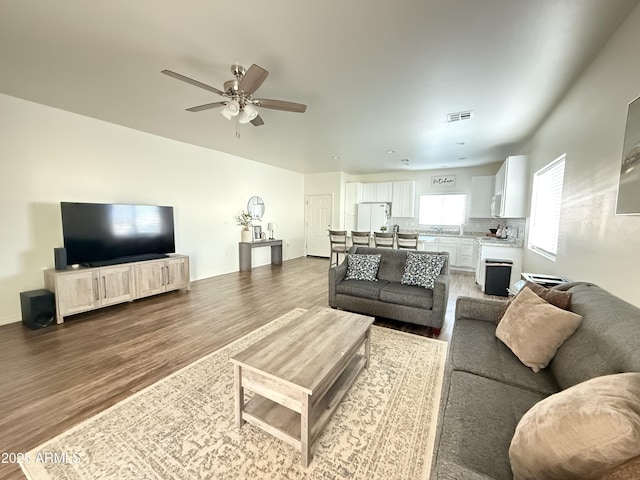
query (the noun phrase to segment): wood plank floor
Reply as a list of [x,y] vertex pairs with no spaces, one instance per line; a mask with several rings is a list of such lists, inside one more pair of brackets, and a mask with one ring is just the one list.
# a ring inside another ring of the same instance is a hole
[[[3,412],[0,418],[0,454],[25,452],[198,359],[297,307],[327,306],[327,279],[328,259],[308,257],[287,261],[281,266],[262,266],[248,273],[237,272],[193,282],[190,292],[178,291],[70,317],[63,324],[32,332],[20,323],[0,326],[0,404]],[[459,295],[484,296],[474,282],[472,274],[452,273],[446,322],[439,338],[446,340],[451,337],[455,300]],[[23,479],[19,465],[0,463],[0,479]],[[389,321],[376,323],[423,335],[429,335],[429,328]]]

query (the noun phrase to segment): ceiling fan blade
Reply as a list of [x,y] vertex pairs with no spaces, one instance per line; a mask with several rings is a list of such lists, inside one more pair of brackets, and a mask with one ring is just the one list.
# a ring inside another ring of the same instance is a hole
[[257,115],[254,119],[249,122],[255,126],[259,126],[264,125],[264,122],[260,115]]
[[212,87],[203,83],[180,74],[166,69],[161,71],[161,73],[190,84],[204,89],[220,95],[224,96],[224,92],[214,87]]
[[220,101],[222,102],[217,102],[205,104],[188,108],[185,110],[192,112],[197,112],[214,108],[220,107],[225,105],[228,103],[225,101]]
[[262,84],[268,76],[269,72],[255,64],[253,64],[246,72],[240,81],[238,87],[239,89],[244,91],[248,95],[252,95]]
[[253,99],[258,106],[273,109],[292,112],[300,113],[304,113],[306,110],[306,105],[292,102],[278,100],[264,99]]

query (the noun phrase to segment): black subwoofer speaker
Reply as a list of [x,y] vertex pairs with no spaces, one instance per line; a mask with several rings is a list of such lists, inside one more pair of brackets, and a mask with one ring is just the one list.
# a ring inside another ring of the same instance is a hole
[[67,269],[67,255],[66,248],[54,248],[54,262],[56,270],[63,270]]
[[22,322],[31,329],[37,329],[49,326],[55,323],[55,298],[53,293],[44,289],[20,292],[22,318]]

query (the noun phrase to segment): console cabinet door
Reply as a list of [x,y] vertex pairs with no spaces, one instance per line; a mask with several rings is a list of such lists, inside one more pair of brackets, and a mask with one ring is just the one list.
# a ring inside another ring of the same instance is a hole
[[165,265],[166,281],[165,285],[167,291],[179,289],[187,287],[188,288],[190,276],[189,271],[189,265],[188,258],[185,257],[181,258],[172,258],[165,261]]
[[91,310],[99,306],[98,285],[98,278],[95,271],[86,271],[70,274],[60,275],[55,279],[56,283],[55,292],[59,315],[64,316]]
[[131,301],[135,298],[133,292],[133,277],[132,272],[133,268],[130,264],[125,266],[118,266],[102,268],[98,271],[99,279],[99,290],[100,304],[103,306]]
[[139,263],[134,266],[135,272],[135,289],[137,298],[144,297],[161,293],[165,291],[165,272],[164,270],[165,260],[159,260],[157,261],[152,261]]

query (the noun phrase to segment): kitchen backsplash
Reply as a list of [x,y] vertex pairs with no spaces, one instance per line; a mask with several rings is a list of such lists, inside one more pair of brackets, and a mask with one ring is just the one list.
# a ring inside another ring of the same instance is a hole
[[[522,218],[511,218],[507,219],[497,218],[475,218],[468,219],[463,227],[463,232],[472,233],[470,232],[488,233],[490,228],[497,228],[498,225],[506,226],[508,237],[524,239],[525,235],[526,219]],[[416,230],[427,233],[431,233],[460,234],[460,227],[456,226],[443,226],[435,225],[426,227],[422,226],[418,227],[417,219],[405,218],[391,218],[391,225],[397,224],[403,230]]]

